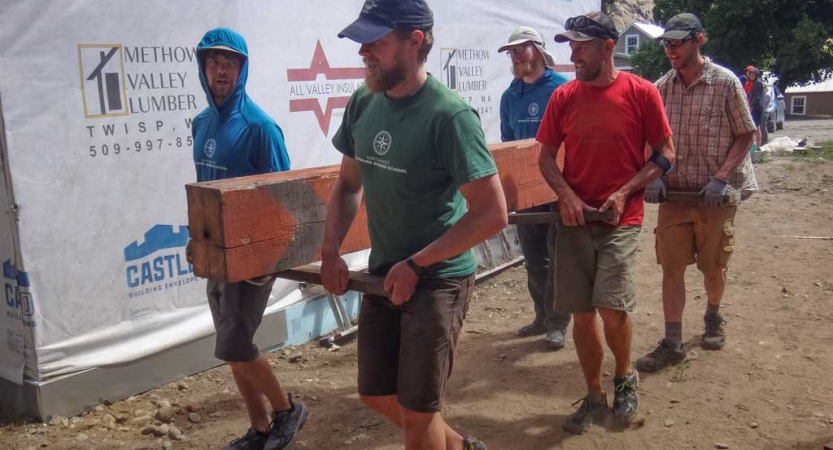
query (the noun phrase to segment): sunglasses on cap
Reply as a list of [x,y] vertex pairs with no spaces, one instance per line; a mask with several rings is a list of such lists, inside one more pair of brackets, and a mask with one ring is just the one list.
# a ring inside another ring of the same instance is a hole
[[597,22],[585,16],[577,16],[566,19],[565,28],[568,32],[574,30],[580,32],[585,32],[592,29],[598,32],[593,35],[599,35],[609,39],[618,39],[618,36],[613,34],[611,31]]
[[665,48],[676,48],[682,46],[686,42],[695,38],[693,29],[689,34],[689,35],[682,39],[661,39],[660,42]]

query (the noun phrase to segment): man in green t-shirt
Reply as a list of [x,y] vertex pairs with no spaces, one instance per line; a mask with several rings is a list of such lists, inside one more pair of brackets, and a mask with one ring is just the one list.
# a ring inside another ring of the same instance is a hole
[[338,35],[362,44],[359,52],[366,66],[366,83],[353,94],[332,144],[345,156],[328,207],[322,258],[322,283],[329,292],[343,293],[347,288],[348,268],[338,252],[364,195],[371,246],[369,272],[385,277],[386,297],[364,295],[359,318],[358,345],[358,389],[363,402],[405,430],[406,449],[485,450],[486,446],[476,439],[461,436],[447,425],[441,417],[443,391],[452,368],[454,351],[472,293],[476,266],[471,248],[504,228],[507,223],[507,211],[501,185],[476,112],[466,102],[427,73],[423,65],[433,44],[433,14],[424,0],[367,0],[358,19]]

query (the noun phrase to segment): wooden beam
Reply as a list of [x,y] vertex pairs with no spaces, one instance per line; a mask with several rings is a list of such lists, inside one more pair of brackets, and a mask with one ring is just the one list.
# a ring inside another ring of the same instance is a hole
[[[561,216],[560,212],[556,211],[550,212],[522,213],[514,213],[509,215],[509,223],[517,225],[527,225],[553,223],[559,220]],[[585,222],[605,222],[612,221],[614,217],[614,210],[608,210],[603,213],[596,211],[583,211],[583,214]]]
[[[320,260],[319,254],[323,239],[326,205],[338,175],[339,166],[323,167],[260,175],[186,185],[193,268],[196,276],[233,282],[286,270]],[[537,165],[541,145],[532,139],[492,145],[490,149],[498,168],[509,210],[516,211],[552,202],[557,197],[543,179]],[[366,211],[363,204],[342,246],[342,252],[347,253],[369,248]]]

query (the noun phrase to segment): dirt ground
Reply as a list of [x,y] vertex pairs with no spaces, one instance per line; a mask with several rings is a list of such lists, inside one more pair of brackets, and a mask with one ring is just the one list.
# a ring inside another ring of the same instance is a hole
[[[720,443],[730,449],[821,449],[833,436],[833,240],[801,239],[789,236],[833,237],[833,163],[780,157],[756,166],[762,190],[742,206],[737,217],[736,253],[731,263],[724,303],[728,341],[723,351],[703,351],[699,345],[705,301],[701,275],[691,269],[687,275],[688,307],[685,314],[684,337],[689,343],[690,361],[653,375],[643,375],[640,390],[641,406],[637,419],[627,428],[599,424],[580,437],[562,431],[561,424],[585,391],[572,339],[561,352],[545,352],[540,338],[517,338],[514,332],[532,318],[532,304],[525,287],[525,271],[517,266],[479,284],[459,346],[443,414],[454,428],[484,440],[492,450],[570,449],[713,449]],[[243,432],[249,424],[227,367],[220,367],[75,418],[56,418],[50,426],[8,418],[0,420],[0,449],[160,449],[169,443],[173,449],[218,449]],[[353,341],[332,352],[312,344],[267,355],[285,388],[310,406],[311,416],[295,449],[350,448],[380,450],[402,449],[401,433],[361,405],[356,393],[356,346]],[[661,275],[655,263],[652,232],[656,219],[656,207],[648,205],[637,267],[638,308],[633,317],[633,359],[652,349],[664,331],[660,292]],[[173,422],[186,439],[181,441],[142,434],[159,408],[171,413]],[[608,352],[604,366],[606,389],[612,392],[612,359]],[[786,131],[795,139],[801,131],[788,122]],[[832,133],[829,125],[820,132]]]

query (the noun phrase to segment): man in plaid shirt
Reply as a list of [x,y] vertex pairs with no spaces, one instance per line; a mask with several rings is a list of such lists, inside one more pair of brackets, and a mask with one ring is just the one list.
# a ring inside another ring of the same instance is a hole
[[[702,56],[700,50],[707,40],[706,32],[698,18],[685,12],[669,20],[660,38],[673,69],[656,82],[675,138],[676,166],[674,171],[651,184],[646,190],[646,201],[660,204],[657,228],[655,232],[657,259],[663,270],[662,290],[665,319],[665,337],[656,349],[637,361],[638,371],[653,372],[683,361],[687,353],[682,337],[682,318],[686,297],[684,276],[687,265],[695,263],[703,275],[708,299],[702,348],[716,350],[725,344],[724,322],[719,310],[725,286],[725,271],[734,246],[734,219],[738,202],[726,200],[734,197],[747,198],[758,188],[748,152],[756,129],[750,113],[743,88],[734,73]],[[664,201],[668,192],[698,192],[702,197],[694,203]]]

